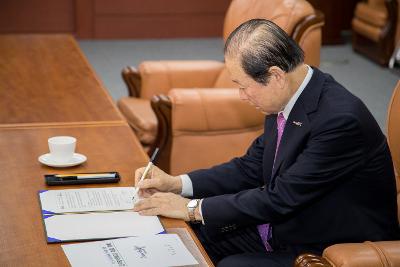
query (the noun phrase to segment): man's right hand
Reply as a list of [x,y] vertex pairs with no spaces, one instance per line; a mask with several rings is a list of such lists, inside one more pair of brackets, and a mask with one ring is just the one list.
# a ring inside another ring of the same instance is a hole
[[146,177],[140,182],[139,182],[142,175],[145,169],[145,167],[140,168],[136,170],[135,175],[135,185],[140,189],[138,194],[142,197],[147,197],[157,192],[171,192],[176,194],[180,194],[182,190],[182,184],[180,176],[173,176],[169,175],[157,167],[153,165],[149,172],[148,172]]

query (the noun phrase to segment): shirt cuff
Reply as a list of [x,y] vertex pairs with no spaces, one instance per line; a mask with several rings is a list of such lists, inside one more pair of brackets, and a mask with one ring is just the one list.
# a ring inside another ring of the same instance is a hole
[[204,219],[202,213],[202,207],[203,199],[201,199],[199,205],[199,211],[201,218],[202,224],[205,225]]
[[182,174],[184,175],[180,175],[181,180],[182,184],[182,190],[181,195],[184,197],[192,197],[193,195],[193,187],[192,182],[190,178],[187,174]]

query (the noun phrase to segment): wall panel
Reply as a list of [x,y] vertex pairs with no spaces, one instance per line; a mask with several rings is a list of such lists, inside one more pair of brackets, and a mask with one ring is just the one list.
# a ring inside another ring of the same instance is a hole
[[186,15],[174,16],[171,15],[159,17],[143,16],[139,17],[125,16],[118,16],[96,17],[95,22],[96,27],[94,34],[95,38],[147,38],[165,38],[178,37],[180,38],[212,36],[222,36],[222,30],[223,22],[220,15]]
[[99,38],[111,39],[122,38],[174,38],[197,37],[210,37],[221,36],[225,12],[230,4],[230,0],[120,0],[113,1],[107,0],[0,0],[0,33],[54,33],[59,32],[75,34],[78,38],[94,39]]
[[316,8],[323,12],[325,16],[325,24],[322,30],[322,38],[323,44],[340,44],[344,42],[342,35],[342,31],[347,30],[351,30],[351,24],[356,4],[361,0],[307,0]]
[[146,1],[138,0],[122,0],[118,1],[98,0],[94,0],[93,10],[93,37],[98,38],[149,38],[202,37],[221,36],[225,12],[229,6],[230,0],[167,0],[151,0]]
[[73,0],[0,0],[0,33],[47,33],[62,32],[71,33],[75,31],[75,5]]
[[94,0],[95,4],[94,8],[97,15],[108,14],[134,14],[138,15],[155,14],[187,14],[210,13],[216,13],[220,14],[225,12],[231,0],[149,0],[145,1],[141,0],[121,0],[117,1],[101,0]]

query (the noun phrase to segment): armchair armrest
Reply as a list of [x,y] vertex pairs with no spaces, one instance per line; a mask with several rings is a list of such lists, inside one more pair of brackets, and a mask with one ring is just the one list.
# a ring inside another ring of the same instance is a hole
[[154,148],[159,146],[160,150],[157,165],[166,171],[175,174],[194,169],[208,167],[228,160],[233,157],[243,155],[253,140],[263,132],[264,115],[254,108],[240,100],[237,89],[172,89],[167,96],[163,95],[154,96],[152,100],[152,107],[156,114],[158,121],[158,133]]
[[294,265],[294,267],[333,267],[324,257],[312,254],[302,254],[296,258]]
[[305,60],[304,58],[306,64],[318,67],[320,64],[320,54],[322,35],[322,28],[324,24],[324,15],[320,10],[315,10],[315,14],[311,14],[300,20],[293,30],[292,37],[301,47],[305,53]]
[[146,146],[153,144],[156,138],[157,132],[157,119],[151,107],[149,100],[132,97],[122,97],[117,103],[118,108],[126,119],[126,120],[136,134],[141,143]]
[[121,75],[128,89],[128,93],[130,97],[136,97],[136,98],[140,97],[141,85],[141,79],[139,71],[134,67],[130,66],[127,66],[122,70]]
[[154,95],[159,94],[167,94],[170,89],[175,88],[209,88],[213,87],[220,73],[224,68],[224,64],[223,62],[207,60],[194,60],[192,61],[145,61],[140,64],[137,70],[132,67],[127,67],[123,70],[122,75],[129,89],[133,96],[149,99]]
[[336,267],[355,267],[364,266],[368,267],[383,266],[399,266],[400,262],[400,241],[387,241],[373,242],[367,241],[363,243],[356,243],[336,244],[325,249],[322,257],[311,255],[302,255],[297,258],[295,263],[295,267],[309,266]]

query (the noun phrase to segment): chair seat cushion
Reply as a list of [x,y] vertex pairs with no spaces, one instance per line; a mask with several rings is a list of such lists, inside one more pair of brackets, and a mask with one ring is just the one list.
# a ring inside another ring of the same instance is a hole
[[129,124],[134,130],[141,143],[147,145],[154,143],[157,133],[157,119],[151,107],[150,101],[146,99],[142,99],[130,97],[122,97],[117,103],[119,109],[126,119]]
[[357,18],[353,18],[352,23],[352,29],[357,33],[375,42],[379,41],[382,35],[382,29],[380,28],[366,23]]
[[357,5],[355,12],[355,17],[363,21],[367,24],[369,24],[378,27],[384,27],[388,21],[388,13],[384,4],[381,6],[373,6],[363,2],[362,2]]

